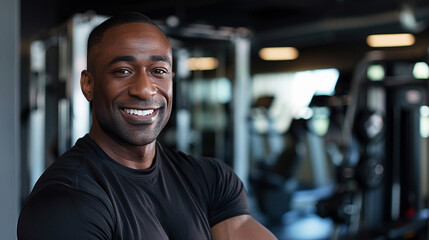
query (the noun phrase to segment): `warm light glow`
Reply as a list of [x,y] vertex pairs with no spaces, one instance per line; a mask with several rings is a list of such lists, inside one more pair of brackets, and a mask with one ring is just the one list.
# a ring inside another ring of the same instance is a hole
[[371,47],[392,47],[409,46],[413,45],[415,43],[415,39],[414,35],[405,33],[403,34],[385,34],[371,35],[367,37],[367,44]]
[[296,48],[290,47],[274,47],[270,48],[264,48],[259,51],[259,56],[264,60],[270,61],[277,60],[293,60],[297,58],[298,58],[299,54],[298,50]]
[[219,64],[218,60],[216,58],[210,57],[201,57],[199,58],[189,58],[188,61],[188,66],[189,70],[193,71],[200,70],[213,70],[217,68]]

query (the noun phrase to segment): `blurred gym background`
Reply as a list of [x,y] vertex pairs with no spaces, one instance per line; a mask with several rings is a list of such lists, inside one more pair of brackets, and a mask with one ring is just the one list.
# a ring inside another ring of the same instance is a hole
[[231,166],[246,185],[252,214],[279,238],[287,240],[326,239],[429,239],[428,164],[429,111],[428,92],[429,2],[421,0],[258,0],[213,0],[103,1],[1,0],[0,5],[0,99],[0,193],[0,239],[15,239],[17,217],[24,201],[38,177],[54,160],[90,129],[89,105],[81,94],[79,83],[80,71],[86,67],[86,40],[91,29],[110,15],[124,11],[139,11],[154,19],[170,37],[174,52],[175,85],[173,115],[159,140],[190,154],[218,157]]

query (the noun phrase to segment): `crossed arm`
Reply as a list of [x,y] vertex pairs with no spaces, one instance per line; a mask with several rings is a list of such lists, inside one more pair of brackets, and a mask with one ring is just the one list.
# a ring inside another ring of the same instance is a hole
[[223,221],[217,224],[211,228],[212,236],[213,240],[273,240],[277,239],[274,235],[252,217],[249,215],[240,215]]

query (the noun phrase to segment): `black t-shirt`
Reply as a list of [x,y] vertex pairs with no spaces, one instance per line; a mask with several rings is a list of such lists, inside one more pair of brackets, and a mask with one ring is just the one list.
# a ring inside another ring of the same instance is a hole
[[58,240],[77,239],[122,239],[126,240],[161,239],[211,239],[210,228],[221,221],[238,215],[249,214],[246,194],[243,184],[227,165],[213,158],[196,158],[174,150],[157,143],[154,165],[148,170],[138,170],[127,168],[112,159],[87,135],[77,141],[76,145],[48,168],[36,184],[22,210],[18,224],[18,238],[23,240],[28,239]]

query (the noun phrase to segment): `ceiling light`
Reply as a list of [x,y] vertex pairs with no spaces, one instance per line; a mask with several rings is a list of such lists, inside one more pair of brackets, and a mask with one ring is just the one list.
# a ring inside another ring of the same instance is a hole
[[392,47],[409,46],[413,45],[415,43],[415,39],[414,35],[406,33],[402,33],[404,34],[383,34],[371,35],[367,37],[367,44],[371,47]]
[[219,64],[218,60],[216,58],[212,57],[201,57],[199,58],[189,58],[188,61],[188,66],[189,70],[193,71],[200,70],[213,70],[217,68]]
[[273,47],[269,48],[264,48],[259,51],[259,56],[264,60],[270,61],[281,60],[293,60],[297,58],[298,58],[299,54],[298,50],[296,48],[292,47]]
[[413,76],[417,79],[428,79],[429,77],[429,67],[427,63],[425,62],[416,62],[413,68]]
[[367,71],[367,76],[369,80],[374,81],[382,81],[385,77],[385,69],[382,65],[376,64],[374,65],[372,65],[368,66]]

